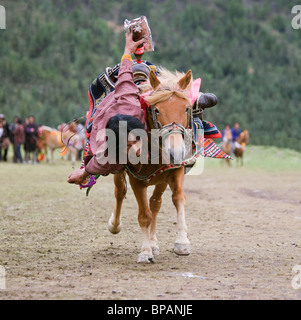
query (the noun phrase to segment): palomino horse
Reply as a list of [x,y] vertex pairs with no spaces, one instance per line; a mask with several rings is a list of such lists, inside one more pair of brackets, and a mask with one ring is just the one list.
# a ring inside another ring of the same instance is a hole
[[[223,138],[222,144],[221,146],[222,152],[223,150],[226,154],[231,155],[232,151],[231,139],[232,137],[233,136],[229,137],[226,133]],[[230,162],[231,160],[227,158],[225,160],[228,166],[231,166],[231,162]]]
[[67,129],[63,129],[60,131],[51,128],[47,126],[41,126],[39,129],[39,135],[38,139],[37,144],[39,150],[45,150],[46,156],[47,161],[49,161],[48,154],[48,149],[50,149],[52,163],[54,163],[54,150],[59,149],[62,157],[68,152],[70,153],[71,157],[72,164],[74,165],[77,158],[77,155],[79,148],[81,149],[83,145],[79,136],[76,132],[76,124],[71,124]]
[[245,150],[245,146],[249,144],[249,134],[248,130],[244,130],[244,132],[243,130],[238,138],[237,138],[235,143],[234,144],[234,155],[236,156],[237,160],[237,165],[239,165],[239,160],[242,167],[243,165],[243,155]]
[[[142,231],[142,243],[141,252],[138,257],[138,263],[148,263],[153,261],[155,255],[159,255],[159,249],[156,234],[156,225],[157,215],[160,209],[162,200],[162,196],[168,184],[172,192],[172,200],[177,212],[177,235],[174,246],[174,252],[179,255],[190,255],[190,244],[187,234],[187,227],[185,219],[185,205],[186,197],[183,190],[184,178],[184,166],[171,164],[167,165],[162,163],[162,157],[158,164],[127,164],[126,166],[131,186],[138,204],[138,221]],[[189,98],[189,88],[192,76],[190,69],[186,75],[177,73],[171,73],[165,70],[161,72],[159,79],[152,70],[150,74],[148,82],[152,93],[144,98],[151,105],[147,108],[152,108],[159,130],[167,130],[168,132],[166,145],[171,159],[174,154],[183,154],[184,146],[184,132],[189,125],[189,117],[191,117],[191,106]],[[116,205],[108,223],[110,232],[115,234],[121,231],[121,206],[126,194],[125,176],[122,172],[114,175]],[[147,188],[151,185],[155,186],[153,193],[148,202],[147,195]],[[150,131],[150,125],[148,122],[148,131]]]

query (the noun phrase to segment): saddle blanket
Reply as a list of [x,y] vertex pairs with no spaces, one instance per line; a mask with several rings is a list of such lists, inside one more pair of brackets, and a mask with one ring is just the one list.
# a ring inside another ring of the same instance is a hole
[[232,159],[231,156],[222,151],[215,143],[212,139],[206,138],[204,138],[204,157],[219,158],[228,159]]

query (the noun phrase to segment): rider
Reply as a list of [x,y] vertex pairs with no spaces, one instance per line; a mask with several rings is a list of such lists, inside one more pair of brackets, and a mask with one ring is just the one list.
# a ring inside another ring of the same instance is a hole
[[[108,94],[93,111],[93,120],[91,129],[88,133],[89,143],[89,153],[85,152],[84,157],[84,165],[80,169],[76,169],[68,176],[68,183],[83,184],[91,176],[99,174],[103,175],[111,173],[116,173],[122,169],[122,165],[116,163],[102,162],[106,157],[106,136],[104,132],[105,129],[111,129],[116,132],[116,122],[127,121],[128,127],[128,132],[136,128],[141,129],[145,129],[144,113],[140,106],[139,91],[133,80],[132,63],[131,55],[135,52],[136,48],[143,43],[143,38],[135,43],[132,38],[132,33],[126,35],[126,42],[123,56],[121,60],[120,69],[118,73],[118,80],[116,84],[115,91]],[[127,151],[135,145],[138,153],[141,146],[140,141],[130,140],[127,145]],[[100,93],[92,90],[97,88],[97,83],[92,83],[89,93]],[[91,119],[91,112],[90,115],[87,119]],[[89,98],[96,98],[90,95]],[[98,77],[95,81],[99,81]]]
[[226,125],[223,131],[222,132],[222,141],[225,142],[232,142],[233,138],[232,137],[232,132],[229,124],[226,124]]
[[[87,141],[84,152],[84,156],[91,153],[90,142],[90,137],[95,113],[99,105],[108,94],[115,90],[115,88],[118,78],[119,71],[121,66],[121,62],[112,68],[109,67],[94,80],[90,85],[88,93],[89,103],[89,110],[87,114],[86,127],[85,129]],[[148,77],[150,70],[152,70],[157,74],[159,73],[159,69],[149,61],[141,59],[144,52],[144,46],[138,48],[133,52],[136,58],[137,59],[132,59],[132,66],[134,77],[134,81],[137,86]],[[82,161],[82,169],[84,166],[84,161]]]
[[135,63],[139,64],[143,63],[149,66],[154,72],[158,72],[158,71],[157,67],[150,62],[146,60],[142,60],[142,57],[144,53],[144,46],[141,47],[136,49],[134,53],[134,54],[136,58],[137,59],[133,59],[134,65]]
[[231,130],[233,142],[233,153],[235,149],[236,148],[240,148],[242,147],[240,143],[237,140],[239,137],[242,131],[241,131],[239,122],[235,122],[234,125]]
[[239,136],[240,136],[241,132],[240,126],[239,122],[235,122],[234,125],[231,130],[233,139],[233,141],[236,141]]
[[[91,83],[88,94],[90,107],[87,114],[86,127],[86,132],[87,142],[85,147],[81,169],[85,169],[85,160],[94,155],[91,145],[90,139],[91,137],[94,120],[97,111],[102,102],[118,85],[117,78],[120,72],[121,65],[120,63],[112,68],[108,68]],[[215,138],[220,134],[216,127],[209,122],[202,119],[201,115],[198,113],[203,111],[203,109],[214,106],[217,102],[217,99],[215,95],[208,93],[200,93],[195,102],[194,103],[193,114],[195,121],[200,117],[201,122],[200,126],[205,130],[205,136]],[[133,52],[136,58],[137,59],[132,59],[132,69],[134,78],[134,82],[138,87],[141,82],[146,80],[150,71],[153,70],[156,74],[160,73],[159,69],[150,62],[146,60],[142,60],[142,56],[144,53],[144,46],[141,47],[141,40],[137,46]],[[106,171],[100,174],[104,175],[110,173]],[[90,186],[89,183],[84,186]],[[103,110],[103,107],[99,108]]]

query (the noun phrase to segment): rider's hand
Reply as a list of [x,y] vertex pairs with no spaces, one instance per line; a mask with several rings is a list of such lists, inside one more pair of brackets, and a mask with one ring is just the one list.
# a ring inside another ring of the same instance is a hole
[[129,55],[133,54],[139,45],[143,44],[144,40],[144,38],[138,41],[137,42],[133,41],[133,32],[129,33],[126,33],[125,36],[126,40],[124,52],[124,56],[125,54]]
[[78,185],[83,183],[85,180],[89,175],[90,174],[86,172],[85,169],[75,169],[68,177],[67,183],[73,183]]

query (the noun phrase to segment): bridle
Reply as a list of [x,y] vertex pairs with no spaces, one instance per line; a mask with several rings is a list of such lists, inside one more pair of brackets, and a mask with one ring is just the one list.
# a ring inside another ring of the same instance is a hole
[[162,125],[159,121],[157,116],[159,112],[157,108],[153,105],[151,105],[146,109],[147,115],[147,125],[149,130],[155,129],[159,130],[159,134],[162,138],[162,140],[163,140],[169,136],[169,135],[177,133],[182,134],[184,141],[189,141],[189,140],[190,135],[193,142],[194,140],[194,135],[192,121],[192,109],[191,107],[187,107],[186,111],[187,117],[187,123],[186,127],[176,122],[173,122],[169,124],[162,126]]
[[[164,126],[160,123],[157,116],[159,112],[158,113],[158,109],[153,105],[151,105],[146,109],[147,117],[147,124],[149,129],[160,129],[166,128],[169,126],[174,126],[175,122],[168,124]],[[176,123],[179,128],[181,128],[180,130],[192,129],[192,109],[193,108],[189,107],[186,109],[187,119],[187,125],[185,129],[181,124],[177,123]]]
[[[127,165],[125,166],[128,172],[132,174],[137,179],[146,181],[148,183],[153,178],[167,171],[194,164],[196,160],[195,156],[196,154],[196,145],[194,139],[194,135],[192,121],[192,108],[190,107],[186,108],[187,118],[187,123],[186,127],[176,122],[171,123],[163,126],[159,121],[157,116],[158,112],[157,108],[153,105],[150,105],[146,110],[146,114],[148,130],[157,129],[160,137],[162,137],[162,141],[172,134],[182,134],[184,140],[187,144],[192,143],[192,145],[185,145],[185,150],[187,151],[181,164],[170,164],[164,165],[160,168],[153,172],[149,174],[144,176],[139,174],[135,172]],[[191,153],[186,154],[191,150]],[[161,150],[162,145],[160,145]]]

